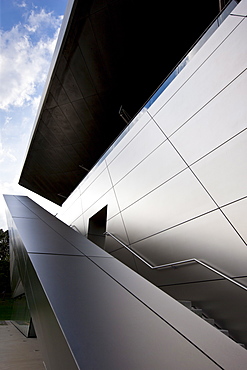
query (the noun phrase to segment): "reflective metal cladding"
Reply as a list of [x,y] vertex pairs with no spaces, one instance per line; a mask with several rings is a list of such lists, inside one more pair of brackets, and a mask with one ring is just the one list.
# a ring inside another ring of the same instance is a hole
[[[20,179],[20,184],[25,187],[60,205],[68,197],[126,125],[126,121],[118,114],[124,111],[126,117],[133,117],[174,66],[217,14],[217,4],[207,4],[200,16],[200,21],[194,14],[194,7],[188,3],[181,3],[179,9],[167,1],[165,8],[162,2],[156,0],[149,6],[128,0],[108,1],[88,0],[86,1],[70,1],[50,71],[29,149]],[[170,14],[176,14],[174,22],[166,22]],[[186,37],[179,32],[186,27]],[[193,27],[187,27],[191,20]]]
[[[247,353],[244,349],[156,287],[75,231],[50,214],[26,197],[6,195],[5,198],[9,212],[9,225],[11,245],[14,260],[21,270],[21,276],[36,333],[39,339],[47,370],[88,369],[158,369],[220,369],[233,369],[237,357],[239,369],[244,369],[247,361]],[[15,216],[16,208],[25,215],[25,208],[29,210],[31,218]],[[37,222],[35,232],[30,232],[35,222]]]

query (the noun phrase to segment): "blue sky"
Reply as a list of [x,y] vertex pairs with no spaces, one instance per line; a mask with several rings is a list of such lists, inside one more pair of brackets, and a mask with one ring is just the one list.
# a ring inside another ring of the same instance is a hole
[[5,214],[5,203],[1,194],[15,194],[26,195],[33,199],[54,214],[58,212],[58,207],[18,185],[20,175],[25,158],[28,145],[40,99],[43,89],[63,17],[68,0],[1,0],[0,47],[1,52],[0,59],[0,163],[0,229],[7,229]]

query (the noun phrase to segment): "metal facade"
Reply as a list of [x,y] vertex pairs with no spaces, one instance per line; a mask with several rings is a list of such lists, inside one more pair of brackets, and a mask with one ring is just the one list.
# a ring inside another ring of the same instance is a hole
[[[246,286],[247,235],[246,230],[247,206],[247,170],[246,166],[247,148],[246,118],[247,114],[246,96],[247,76],[247,45],[246,41],[247,25],[247,2],[242,0],[199,50],[150,107],[144,109],[137,119],[88,175],[65,203],[59,217],[67,223],[74,226],[84,235],[88,234],[89,219],[107,205],[107,217],[106,230],[153,265],[159,265],[194,258],[201,260]],[[119,259],[166,292],[179,299],[190,299],[225,327],[241,342],[247,343],[246,294],[244,290],[198,264],[194,264],[157,271],[150,269],[121,244],[110,236],[105,236],[104,248],[113,256]]]
[[[69,0],[58,43],[38,114],[28,152],[20,179],[21,185],[60,205],[72,192],[111,144],[126,125],[126,121],[120,117],[119,112],[121,105],[130,117],[134,116],[160,83],[195,41],[217,14],[217,1],[206,5],[201,14],[195,16],[193,4],[181,2],[179,9],[171,2],[166,2],[165,7],[161,1],[156,0],[150,5],[128,0]],[[174,14],[175,22],[167,21],[171,14]],[[181,34],[179,30],[187,30]],[[179,41],[179,47],[174,47]]]
[[28,198],[23,196],[5,196],[8,209],[8,218],[12,251],[26,294],[35,329],[41,344],[46,368],[50,370],[93,369],[169,369],[245,369],[247,353],[244,349],[182,305],[75,231],[47,212]]
[[[210,37],[186,57],[152,101],[146,105],[93,168],[94,163],[107,147],[101,148],[88,167],[89,173],[64,203],[57,219],[26,197],[5,196],[8,209],[12,251],[12,284],[16,295],[25,291],[36,331],[43,344],[43,352],[48,369],[160,369],[169,368],[196,369],[200,368],[245,369],[247,363],[245,350],[174,300],[190,300],[228,330],[236,340],[247,345],[247,330],[246,309],[247,305],[246,284],[247,235],[246,230],[247,206],[247,173],[246,169],[247,141],[247,107],[246,103],[247,69],[247,0],[242,0],[224,21],[211,30]],[[77,102],[85,103],[85,96],[57,106],[61,93],[49,107],[55,92],[47,88],[22,175],[21,183],[60,204],[58,197],[67,196],[81,179],[77,172],[79,165],[87,167],[81,152],[71,168],[67,165],[71,158],[63,155],[67,144],[68,153],[73,156],[74,143],[66,143],[66,125],[77,125],[73,115],[63,121],[67,103],[75,109]],[[144,261],[153,266],[193,259],[203,263],[187,263],[175,268],[151,269]],[[65,76],[60,92],[67,89],[70,76]],[[48,135],[57,126],[58,137]],[[47,123],[51,130],[39,135]],[[52,151],[53,143],[60,137],[61,141]],[[76,164],[76,177],[71,175]],[[71,23],[64,30],[64,39]],[[82,137],[73,127],[73,134]],[[63,115],[55,114],[63,108]],[[54,162],[48,160],[54,154]],[[46,118],[54,113],[52,120]],[[93,239],[97,246],[86,238]]]

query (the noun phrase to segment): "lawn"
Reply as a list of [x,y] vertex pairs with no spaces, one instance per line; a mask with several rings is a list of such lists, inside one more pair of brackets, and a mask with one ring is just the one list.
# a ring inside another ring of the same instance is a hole
[[9,320],[11,319],[11,315],[13,306],[13,299],[9,299],[7,298],[4,300],[0,300],[0,320]]

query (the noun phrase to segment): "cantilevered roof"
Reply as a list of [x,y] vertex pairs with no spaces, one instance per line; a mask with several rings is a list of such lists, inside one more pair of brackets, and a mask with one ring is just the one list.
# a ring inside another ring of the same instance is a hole
[[133,117],[157,87],[182,57],[218,13],[218,1],[201,3],[195,2],[164,2],[157,0],[150,2],[123,0],[70,0],[67,9],[39,110],[19,183],[23,186],[60,205],[61,205],[94,165],[127,124],[118,114],[121,106]]

